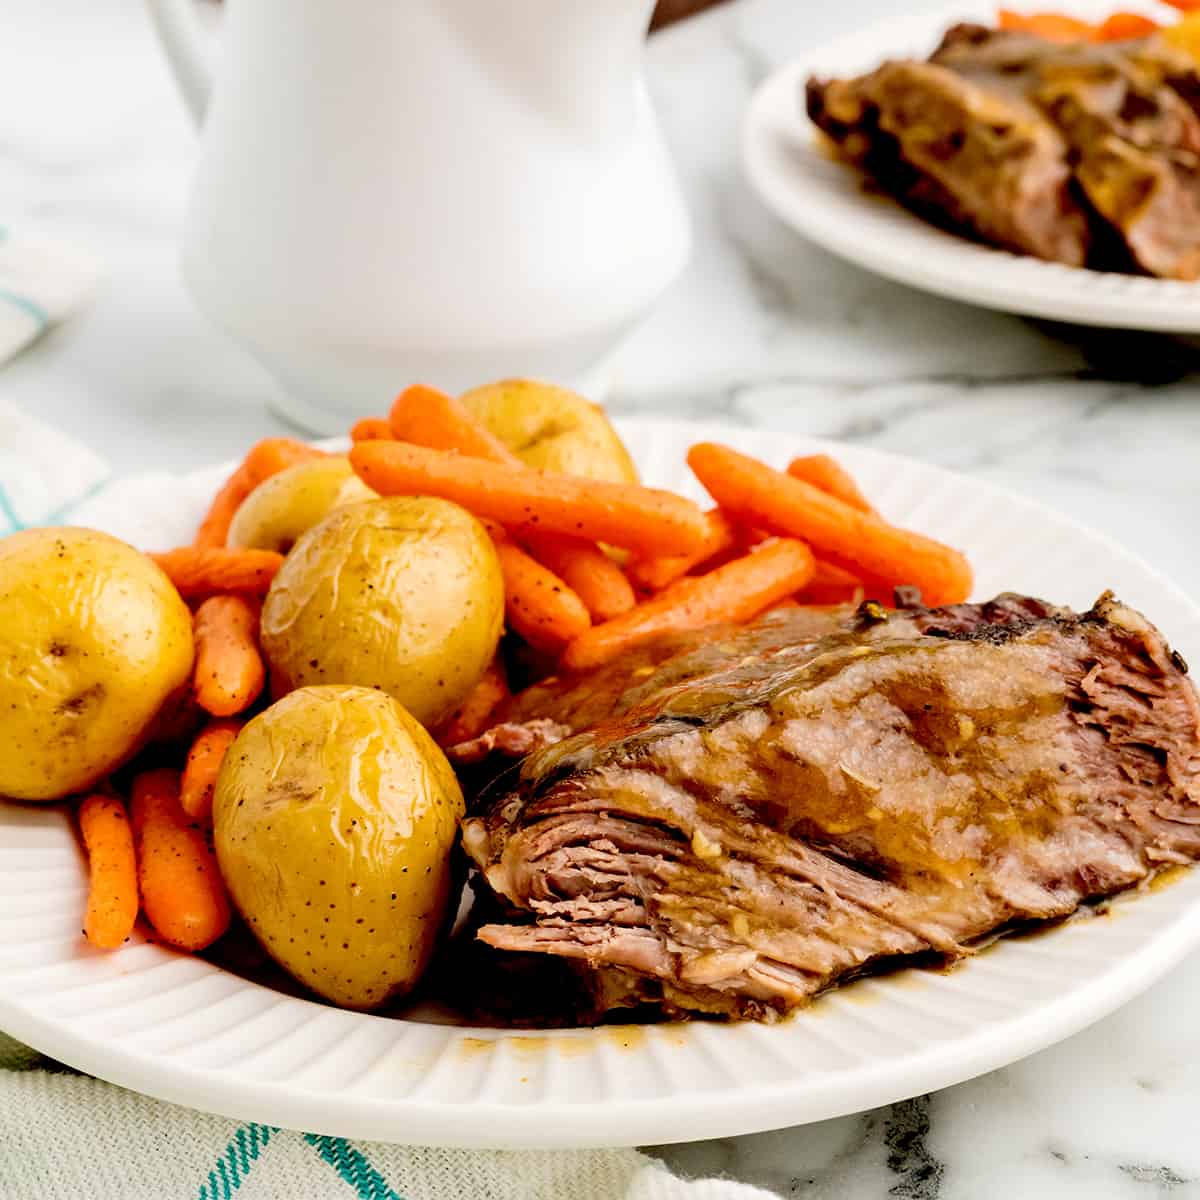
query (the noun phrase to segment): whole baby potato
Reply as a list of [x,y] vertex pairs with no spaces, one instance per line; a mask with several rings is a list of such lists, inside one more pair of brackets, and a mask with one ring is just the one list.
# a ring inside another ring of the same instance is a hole
[[193,663],[192,616],[165,574],[146,556],[112,536],[83,528],[43,528],[24,531],[0,539],[0,794],[21,800],[56,800],[90,787],[137,751],[152,731],[158,713],[187,687]]
[[399,700],[422,724],[433,725],[454,710],[471,691],[494,656],[503,620],[503,583],[493,543],[480,522],[456,504],[437,498],[384,498],[337,509],[299,539],[273,581],[262,610],[261,641],[272,672],[274,694],[314,684],[351,684],[378,688]]
[[286,554],[300,536],[337,507],[374,498],[376,493],[359,479],[345,456],[331,456],[296,464],[272,476],[256,487],[239,507],[230,526],[227,542],[231,546],[271,550]]
[[601,408],[573,391],[528,379],[509,379],[474,389],[461,396],[461,401],[477,419],[528,465],[539,469],[616,482],[637,482],[637,473],[629,453]]
[[430,960],[452,894],[451,852],[464,810],[463,797],[448,761],[423,728],[392,698],[370,688],[325,686],[298,689],[249,722],[228,750],[216,784],[213,813],[215,845],[221,871],[236,905],[266,950],[296,979],[331,1002],[347,1008],[372,1009],[401,996],[413,986]]

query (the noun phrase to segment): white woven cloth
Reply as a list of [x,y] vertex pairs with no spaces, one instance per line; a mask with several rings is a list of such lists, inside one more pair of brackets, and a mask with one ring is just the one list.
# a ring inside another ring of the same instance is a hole
[[[49,328],[81,308],[93,294],[98,274],[97,263],[85,252],[36,235],[14,233],[0,226],[0,364],[7,362]],[[10,406],[0,403],[0,535],[22,525],[45,521],[62,507],[101,483],[108,473],[103,463],[87,449],[26,418]]]
[[401,1147],[293,1132],[251,1122],[238,1122],[162,1103],[58,1067],[0,1034],[0,1195],[6,1200],[176,1200],[539,1200],[766,1200],[767,1194],[750,1186],[722,1180],[684,1181],[651,1158],[632,1150],[535,1152],[472,1151],[431,1147]]
[[94,288],[98,273],[96,262],[82,251],[36,235],[15,233],[0,226],[0,364],[9,359],[53,324],[70,315],[88,300]]
[[[633,1150],[533,1152],[504,1152],[392,1146],[303,1133],[209,1115],[154,1100],[73,1072],[0,1034],[0,1200],[311,1200],[749,1200],[764,1200],[767,1192],[728,1180],[684,1181],[650,1158]],[[144,548],[167,547],[186,537],[195,523],[154,503],[171,484],[163,476],[109,482],[105,465],[83,447],[0,401],[0,535],[27,524],[76,523],[118,528]],[[207,494],[216,479],[187,481]]]

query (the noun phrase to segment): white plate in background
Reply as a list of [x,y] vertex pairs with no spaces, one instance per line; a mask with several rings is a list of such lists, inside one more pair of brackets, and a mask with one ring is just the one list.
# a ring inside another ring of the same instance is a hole
[[[986,0],[964,0],[940,8],[893,17],[811,51],[771,75],[755,92],[741,130],[743,167],[752,186],[773,213],[805,237],[830,252],[881,276],[950,298],[1018,314],[1082,324],[1174,333],[1200,333],[1200,284],[1099,271],[1049,262],[980,244],[935,227],[890,198],[863,188],[864,174],[831,156],[804,110],[802,89],[809,76],[851,76],[867,72],[889,58],[928,57],[948,27],[965,19],[993,25],[997,5]],[[1117,5],[1114,0],[1068,0],[1040,5],[1097,22],[1118,8],[1131,7],[1169,23],[1180,18],[1176,10],[1152,4]]]
[[[1036,1051],[1092,1023],[1153,983],[1200,940],[1200,872],[1114,904],[1111,915],[1070,923],[1042,937],[1008,940],[944,973],[912,970],[851,983],[779,1025],[691,1023],[536,1032],[461,1027],[346,1012],[277,992],[137,937],[117,952],[94,951],[79,934],[86,889],[85,862],[64,812],[59,808],[0,804],[0,1029],[77,1068],[156,1097],[246,1120],[359,1138],[462,1146],[571,1147],[645,1144],[733,1135],[834,1117],[958,1082]],[[918,462],[864,448],[775,433],[693,424],[631,420],[618,423],[650,483],[700,495],[684,466],[685,449],[698,439],[718,439],[781,466],[796,454],[826,449],[843,461],[888,516],[967,550],[977,570],[979,598],[1010,588],[1085,608],[1107,586],[1149,615],[1188,658],[1200,662],[1200,611],[1173,585],[1112,541],[1030,501]],[[173,544],[193,529],[220,471],[116,484],[78,513],[79,522],[100,526],[149,548]]]

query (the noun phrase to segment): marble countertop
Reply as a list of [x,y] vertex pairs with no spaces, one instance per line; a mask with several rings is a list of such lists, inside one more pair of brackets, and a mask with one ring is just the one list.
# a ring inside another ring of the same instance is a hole
[[[1037,324],[928,297],[846,266],[801,241],[768,216],[740,182],[735,145],[741,112],[754,86],[774,67],[813,42],[892,8],[886,0],[815,6],[787,0],[742,0],[655,36],[650,52],[652,88],[682,172],[696,227],[697,249],[686,275],[617,356],[610,404],[616,411],[717,419],[861,442],[930,460],[1011,486],[1111,532],[1194,592],[1200,592],[1195,454],[1200,450],[1200,407],[1193,346],[1180,340]],[[250,439],[285,428],[267,407],[274,385],[259,367],[198,315],[177,278],[174,247],[196,142],[138,2],[7,0],[0,70],[0,222],[61,234],[103,257],[106,274],[99,296],[85,313],[50,334],[0,372],[0,394],[87,441],[124,473],[165,465],[181,469],[235,456]],[[689,1173],[726,1172],[792,1196],[964,1200],[1021,1195],[1102,1198],[1200,1195],[1200,1141],[1194,1133],[1200,1098],[1199,954],[1122,1012],[1047,1052],[964,1085],[874,1112],[795,1130],[664,1149],[661,1154]]]

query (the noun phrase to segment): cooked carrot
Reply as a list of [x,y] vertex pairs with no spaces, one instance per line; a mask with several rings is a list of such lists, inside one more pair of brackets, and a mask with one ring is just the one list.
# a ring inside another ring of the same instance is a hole
[[350,438],[354,442],[377,440],[390,440],[394,436],[387,418],[379,417],[365,417],[356,422],[350,429]]
[[1110,15],[1096,28],[1094,36],[1096,41],[1105,42],[1132,40],[1147,37],[1157,32],[1160,27],[1157,22],[1141,14],[1125,11],[1119,11]]
[[552,572],[507,538],[499,538],[494,542],[504,580],[505,594],[505,616],[507,625],[533,647],[555,653],[591,626],[591,622],[587,609],[576,593]]
[[193,545],[197,547],[223,547],[226,543],[229,529],[237,510],[254,488],[243,464],[231,474],[216,494],[194,538]]
[[523,540],[530,553],[577,594],[593,621],[605,621],[632,609],[637,601],[632,585],[620,567],[593,542],[556,534],[527,534]]
[[215,717],[228,717],[244,711],[259,697],[265,682],[265,669],[258,644],[259,608],[240,595],[211,596],[198,606],[194,616],[195,651],[194,692],[199,705]]
[[441,746],[450,746],[476,738],[487,729],[491,715],[510,694],[503,664],[498,655],[489,666],[476,686],[456,711],[441,725],[435,730],[435,738]]
[[559,661],[562,669],[581,672],[607,662],[625,653],[646,638],[665,632],[697,628],[720,622],[742,623],[800,590],[811,579],[815,566],[811,550],[802,542],[792,539],[772,539],[753,551],[701,576],[678,581],[667,593],[650,600],[623,616],[594,627],[571,642]]
[[124,804],[117,797],[101,794],[91,794],[80,805],[78,816],[81,833],[89,857],[89,891],[83,929],[88,942],[100,948],[111,949],[120,946],[132,932],[139,907],[137,874],[132,833]]
[[800,599],[804,604],[827,605],[843,603],[856,603],[864,598],[864,585],[859,577],[841,567],[817,558],[813,575],[800,594]]
[[691,448],[687,462],[714,499],[746,524],[809,542],[815,553],[891,586],[907,584],[920,588],[925,603],[933,606],[964,601],[972,587],[972,570],[962,554],[929,538],[888,524],[876,515],[862,513],[817,488],[726,447],[703,442]]
[[[392,435],[406,442],[434,450],[455,452],[519,469],[528,470],[518,457],[476,420],[460,401],[434,389],[417,384],[400,393],[393,405],[390,418]],[[529,536],[524,539],[533,555],[579,594],[593,619],[605,620],[631,608],[637,600],[620,568],[593,542],[582,538],[540,534],[535,546]]]
[[1095,40],[1096,26],[1072,16],[1056,12],[1019,13],[1002,7],[998,12],[998,25],[1000,29],[1028,33],[1052,41],[1064,43]]
[[514,530],[552,532],[606,542],[648,554],[693,552],[703,545],[709,531],[702,510],[692,502],[671,493],[634,485],[550,474],[395,442],[366,442],[352,447],[349,460],[360,477],[382,495],[433,495],[454,501],[478,515],[489,517]]
[[392,437],[433,450],[451,451],[515,467],[522,466],[521,460],[474,418],[460,401],[437,390],[423,385],[413,385],[400,392],[393,404],[389,418]]
[[660,591],[684,576],[695,567],[720,554],[736,547],[739,539],[739,527],[717,507],[705,513],[707,531],[704,545],[691,554],[664,554],[635,559],[627,566],[628,575],[635,585],[647,592]]
[[200,828],[190,823],[180,804],[180,779],[178,771],[157,768],[134,777],[131,810],[136,847],[142,905],[147,918],[164,941],[185,950],[197,951],[208,947],[224,933],[230,922],[230,905],[217,865]]
[[300,463],[328,457],[328,452],[293,438],[280,437],[264,439],[253,446],[247,455],[244,464],[253,487],[285,469]]
[[209,723],[196,737],[188,753],[181,781],[180,803],[185,815],[193,820],[206,820],[211,816],[212,803],[217,777],[226,753],[242,727],[242,722],[230,719],[217,719]]
[[[514,542],[504,527],[488,518],[481,519],[493,541],[504,579],[506,623],[534,647],[553,653],[560,651],[567,640],[590,626],[591,620],[584,603],[565,582]],[[570,631],[565,639],[559,631]]]
[[283,561],[283,555],[267,550],[193,546],[149,555],[169,577],[186,601],[223,593],[243,593],[264,596]]
[[862,493],[853,477],[833,458],[823,453],[795,458],[788,466],[788,473],[795,478],[800,479],[841,500],[853,508],[865,513],[875,513],[875,508]]
[[1165,3],[1178,10],[1187,13],[1200,11],[1200,0],[1164,0]]
[[226,544],[229,528],[237,509],[255,487],[261,482],[289,466],[323,456],[325,452],[292,438],[273,438],[262,440],[251,448],[244,460],[217,492],[193,542],[196,547],[222,547]]
[[743,524],[738,524],[738,546],[744,550],[751,549],[767,540],[772,536],[769,532]]

